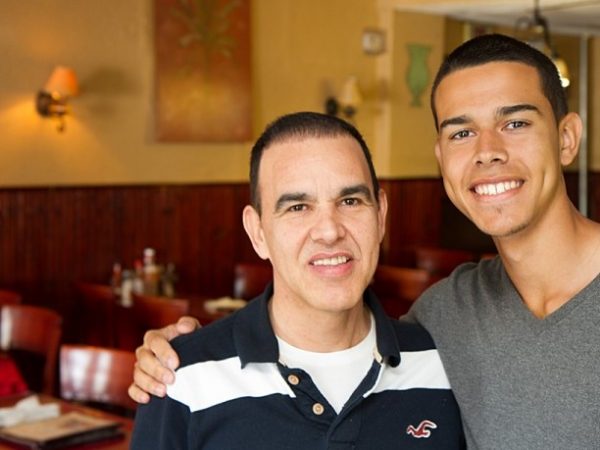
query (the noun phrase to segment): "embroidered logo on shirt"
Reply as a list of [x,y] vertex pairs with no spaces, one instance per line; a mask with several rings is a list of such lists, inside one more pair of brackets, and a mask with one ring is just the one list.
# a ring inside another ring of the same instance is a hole
[[411,425],[407,427],[406,433],[416,438],[429,438],[431,435],[431,430],[437,428],[437,425],[433,422],[429,420],[423,420],[416,428]]

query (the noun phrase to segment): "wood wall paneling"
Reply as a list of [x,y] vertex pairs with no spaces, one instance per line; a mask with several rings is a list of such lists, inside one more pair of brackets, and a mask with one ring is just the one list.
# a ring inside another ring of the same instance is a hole
[[399,264],[406,263],[404,249],[415,245],[438,246],[440,237],[441,211],[441,204],[445,195],[441,179],[417,179],[415,180],[385,180],[381,182],[381,187],[387,192],[389,205],[386,236],[382,248],[381,261],[387,264]]
[[[142,250],[149,246],[155,248],[160,263],[174,262],[180,279],[176,287],[179,292],[215,295],[231,295],[233,283],[233,269],[235,262],[259,262],[243,229],[241,212],[249,197],[248,185],[238,184],[85,187],[0,189],[0,287],[13,288],[22,292],[26,303],[51,306],[66,316],[65,338],[70,339],[70,325],[78,317],[78,301],[73,284],[77,281],[108,283],[113,263],[120,262],[126,267],[132,267],[134,259],[142,257]],[[442,242],[443,205],[447,200],[440,178],[409,180],[385,180],[380,183],[387,193],[390,205],[387,232],[382,247],[381,262],[400,266],[406,262],[405,248],[416,245],[437,246]],[[598,219],[600,201],[599,174],[590,174],[590,211],[592,218]],[[567,174],[567,187],[572,198],[577,198],[577,174]]]

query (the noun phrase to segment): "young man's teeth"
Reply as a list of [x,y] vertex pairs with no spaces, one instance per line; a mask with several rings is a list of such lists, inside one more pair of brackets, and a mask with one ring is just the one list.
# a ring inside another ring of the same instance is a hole
[[477,185],[475,188],[475,192],[480,195],[498,195],[510,190],[515,189],[520,186],[521,183],[517,181],[507,181],[498,183]]
[[348,260],[348,258],[344,256],[340,256],[336,257],[328,258],[323,259],[315,260],[313,264],[315,265],[322,266],[332,266],[346,263]]

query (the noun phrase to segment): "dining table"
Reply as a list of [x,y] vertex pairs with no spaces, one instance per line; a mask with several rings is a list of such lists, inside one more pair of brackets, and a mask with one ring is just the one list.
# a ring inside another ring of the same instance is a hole
[[[196,294],[182,294],[177,296],[178,299],[186,299],[189,303],[189,310],[188,315],[195,317],[202,325],[206,325],[229,315],[234,312],[242,306],[240,302],[247,303],[242,300],[225,297],[216,298],[215,296]],[[131,303],[125,304],[119,297],[115,297],[115,306],[117,309],[117,314],[121,314],[126,318],[125,322],[133,319],[133,316],[127,314],[131,311]],[[233,302],[233,306],[227,306],[232,304],[228,303],[221,307],[210,307],[216,302],[222,302]],[[169,297],[161,297],[167,300]]]
[[233,307],[225,304],[221,307],[210,308],[210,305],[216,302],[223,301],[239,301],[239,299],[230,299],[227,297],[216,298],[213,296],[207,296],[194,294],[185,296],[190,301],[190,309],[189,314],[194,317],[197,318],[202,325],[206,325],[229,315],[239,309],[240,305],[238,304]]
[[[129,448],[133,426],[133,419],[128,418],[112,414],[104,411],[79,404],[70,402],[44,394],[36,394],[41,404],[52,403],[58,403],[61,415],[71,412],[78,412],[96,418],[113,420],[119,422],[123,431],[122,436],[91,443],[66,447],[70,450],[77,450],[81,449],[90,450],[125,450]],[[34,393],[29,392],[8,396],[0,397],[0,408],[10,407],[15,405],[19,401]],[[0,450],[14,450],[26,448],[20,445],[0,440]]]

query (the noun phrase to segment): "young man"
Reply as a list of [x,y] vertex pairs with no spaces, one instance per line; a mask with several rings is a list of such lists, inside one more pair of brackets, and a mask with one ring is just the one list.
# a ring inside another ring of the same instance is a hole
[[[596,449],[600,440],[600,293],[600,226],[580,215],[568,199],[561,169],[577,155],[582,126],[579,116],[567,112],[566,99],[555,67],[545,55],[523,43],[500,34],[474,38],[454,50],[442,65],[435,80],[431,97],[438,138],[435,150],[448,194],[456,206],[495,241],[500,258],[460,267],[447,279],[425,293],[408,315],[422,324],[434,337],[462,413],[468,447],[480,449]],[[168,373],[152,356],[151,347],[167,362],[165,333],[149,333],[146,347],[139,351],[141,367],[158,379]],[[138,370],[135,381],[149,390],[161,385]],[[139,387],[131,387],[132,396],[139,399]],[[191,325],[183,321],[178,332]]]
[[273,283],[263,295],[232,316],[172,341],[181,363],[174,383],[168,387],[166,398],[155,398],[137,410],[131,449],[213,448],[218,449],[400,448],[464,449],[464,441],[459,411],[432,340],[418,324],[401,323],[387,317],[370,291],[366,290],[376,268],[388,204],[384,192],[379,189],[368,150],[361,136],[352,126],[336,118],[315,113],[297,113],[280,118],[267,128],[254,146],[251,158],[251,204],[243,211],[243,224],[257,254],[273,264]]
[[548,58],[525,44],[504,36],[495,35],[478,37],[456,49],[442,65],[433,86],[431,101],[438,134],[435,150],[447,193],[455,205],[479,228],[492,236],[501,258],[459,268],[450,277],[426,293],[410,312],[434,337],[463,414],[468,443],[474,448],[498,449],[591,449],[600,446],[600,268],[600,226],[580,215],[568,199],[561,168],[572,162],[578,151],[582,127],[580,117],[567,111],[566,99],[555,67]]

